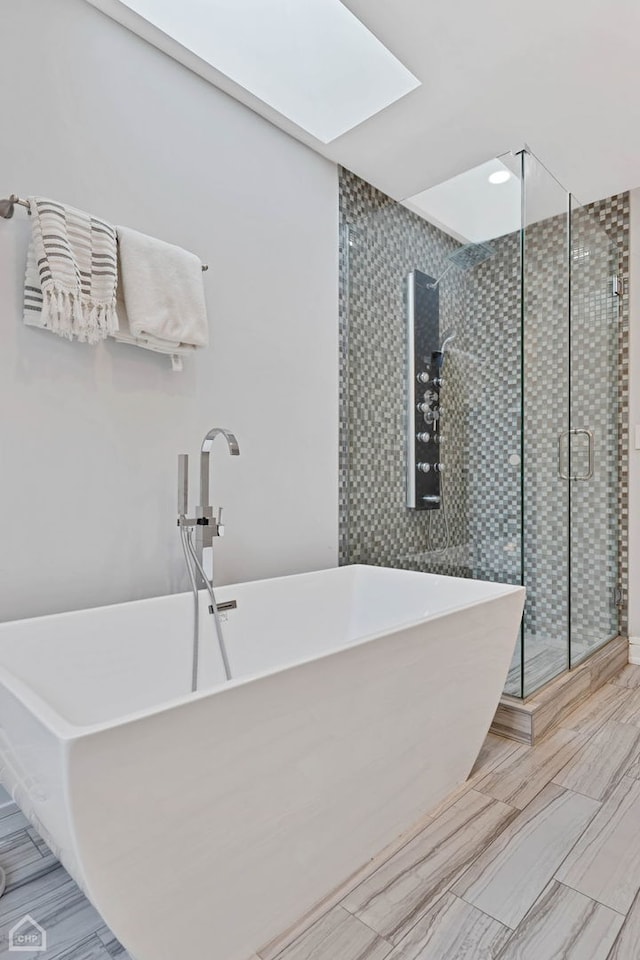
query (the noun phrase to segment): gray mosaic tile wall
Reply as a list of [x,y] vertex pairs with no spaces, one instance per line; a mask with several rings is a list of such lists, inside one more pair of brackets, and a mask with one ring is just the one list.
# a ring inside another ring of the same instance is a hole
[[483,579],[519,583],[522,579],[520,462],[521,458],[521,298],[519,237],[512,235],[493,241],[494,256],[467,275],[463,321],[459,339],[449,359],[450,393],[458,390],[464,399],[463,424],[452,418],[448,429],[457,443],[461,441],[467,468],[466,498],[470,539],[471,576]]
[[[341,562],[366,562],[519,583],[523,572],[530,591],[525,623],[527,673],[532,687],[568,666],[567,643],[569,544],[567,535],[569,511],[568,485],[557,476],[557,434],[569,424],[566,384],[569,361],[566,270],[567,218],[552,218],[527,228],[524,288],[527,311],[525,334],[525,520],[521,515],[521,302],[519,234],[492,241],[495,256],[466,274],[453,270],[441,283],[441,330],[454,329],[457,337],[447,358],[442,396],[446,501],[449,527],[449,547],[443,550],[446,530],[440,510],[433,517],[404,507],[405,477],[405,277],[414,267],[438,277],[457,242],[352,174],[341,171],[341,403],[340,520]],[[619,586],[626,588],[626,505],[625,431],[620,431],[627,401],[628,326],[626,297],[621,324],[616,322],[603,271],[613,270],[603,252],[602,225],[623,254],[623,273],[628,267],[628,197],[607,199],[573,216],[574,277],[572,364],[573,424],[585,417],[596,432],[598,469],[593,482],[573,494],[572,584],[574,599],[571,611],[575,655],[581,656],[616,628],[618,614],[611,588],[619,567]],[[593,383],[602,381],[602,354],[617,349],[620,383],[612,381],[594,404]],[[511,692],[519,692],[520,664],[515,658]],[[577,251],[591,250],[591,261],[575,259]],[[565,385],[561,403],[554,394],[558,381]],[[618,510],[608,494],[616,489]],[[579,551],[581,536],[590,549]],[[581,453],[572,447],[577,465]]]
[[[405,508],[405,277],[419,265],[436,277],[447,267],[447,255],[458,246],[457,242],[354,176],[341,175],[342,230],[342,335],[340,505],[341,561],[391,565],[417,569],[437,569],[457,575],[469,575],[459,557],[450,553],[442,558],[426,557],[429,540],[429,515]],[[441,287],[441,329],[460,326],[464,281],[464,275]],[[455,497],[448,514],[453,543],[465,544],[468,540],[463,499]],[[461,453],[451,466],[454,475],[463,470]],[[432,537],[442,534],[434,528]]]
[[618,517],[619,540],[618,559],[619,583],[622,599],[619,615],[619,632],[626,637],[628,633],[628,597],[629,575],[628,552],[629,452],[628,441],[629,397],[629,216],[630,208],[629,193],[626,192],[588,205],[588,209],[595,220],[606,232],[612,242],[617,248],[619,259],[619,274],[622,278],[624,292],[621,300],[617,342],[618,364],[618,416],[617,420]]
[[[614,636],[618,631],[619,611],[614,590],[620,587],[620,544],[616,535],[620,517],[618,496],[620,479],[619,436],[620,386],[618,378],[607,374],[618,367],[621,332],[620,303],[611,286],[612,278],[620,273],[620,248],[610,240],[591,210],[579,207],[572,213],[571,302],[571,421],[574,428],[584,427],[592,430],[594,439],[594,476],[587,482],[576,482],[571,485],[571,597],[572,663],[584,657],[605,637]],[[588,449],[582,436],[582,448],[575,442],[572,473],[586,473],[589,466]]]

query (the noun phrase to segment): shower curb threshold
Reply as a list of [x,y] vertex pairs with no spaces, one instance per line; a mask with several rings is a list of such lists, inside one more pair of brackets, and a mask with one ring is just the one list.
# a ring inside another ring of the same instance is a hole
[[503,694],[489,732],[532,745],[553,727],[558,724],[585,699],[622,670],[629,660],[629,641],[627,637],[618,636],[609,641],[576,667],[555,678],[523,700]]

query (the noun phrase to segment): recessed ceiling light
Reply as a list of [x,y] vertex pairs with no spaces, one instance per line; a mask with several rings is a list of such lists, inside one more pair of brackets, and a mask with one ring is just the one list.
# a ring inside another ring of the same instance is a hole
[[[322,142],[328,143],[420,86],[420,82],[340,0],[180,0],[124,0],[125,5],[188,50]],[[89,0],[109,12],[109,3]]]
[[519,178],[513,173],[498,190],[489,184],[491,174],[509,172],[508,164],[513,158],[507,157],[506,162],[496,158],[479,165],[442,183],[435,185],[404,201],[405,205],[463,243],[480,243],[512,233],[520,229],[522,212]]
[[494,185],[506,183],[511,177],[511,173],[506,170],[499,170],[501,171],[496,171],[490,174],[488,178],[489,182]]

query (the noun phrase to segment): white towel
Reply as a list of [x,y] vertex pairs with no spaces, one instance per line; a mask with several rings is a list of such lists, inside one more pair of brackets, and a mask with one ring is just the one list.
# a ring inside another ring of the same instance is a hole
[[115,228],[99,219],[69,206],[41,197],[29,197],[32,220],[32,236],[28,253],[24,297],[24,322],[28,325],[41,327],[68,339],[96,343],[117,331],[118,325],[116,309],[117,245]]
[[124,227],[117,227],[119,254],[119,270],[120,280],[119,299],[125,304],[119,330],[114,334],[115,338],[148,349],[172,355],[180,355],[208,345],[209,337],[201,262],[197,256],[183,249]]
[[173,370],[178,371],[183,370],[182,357],[194,353],[197,347],[186,344],[175,344],[149,337],[135,337],[131,332],[122,290],[122,285],[118,283],[117,308],[119,328],[114,337],[117,341],[170,356]]

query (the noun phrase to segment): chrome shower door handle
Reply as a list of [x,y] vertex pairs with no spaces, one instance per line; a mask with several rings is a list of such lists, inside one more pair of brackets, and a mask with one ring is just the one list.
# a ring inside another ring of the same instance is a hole
[[563,460],[563,441],[565,438],[569,441],[569,435],[570,431],[564,430],[559,433],[558,438],[558,478],[565,480],[570,480],[571,478],[568,474],[564,472],[562,464]]
[[586,481],[590,479],[594,476],[595,466],[595,450],[594,431],[584,428],[570,430],[569,433],[575,436],[581,435],[587,437],[588,443],[588,466],[586,474],[574,475],[569,479],[576,481]]
[[[585,481],[589,480],[594,476],[595,468],[595,448],[594,431],[584,428],[576,428],[568,430],[561,431],[558,436],[558,478],[571,481]],[[569,474],[564,471],[563,466],[563,442],[566,438],[568,442],[567,450],[568,454],[570,450],[571,437],[579,435],[586,436],[588,441],[588,465],[587,472],[583,474]]]

